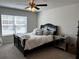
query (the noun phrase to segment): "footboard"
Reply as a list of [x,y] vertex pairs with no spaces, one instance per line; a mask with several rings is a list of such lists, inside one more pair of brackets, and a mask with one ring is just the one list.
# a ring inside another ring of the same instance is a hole
[[19,37],[18,37],[15,35],[13,35],[14,39],[14,44],[17,48],[18,47],[18,43]]
[[16,46],[24,55],[24,51],[25,43],[25,38],[23,41],[23,47],[21,44],[20,37],[19,37],[15,35],[13,35],[14,37],[14,46]]

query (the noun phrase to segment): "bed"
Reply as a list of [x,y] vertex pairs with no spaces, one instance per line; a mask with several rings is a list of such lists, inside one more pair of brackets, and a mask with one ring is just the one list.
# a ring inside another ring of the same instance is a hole
[[[58,35],[58,26],[48,23],[47,24],[41,25],[40,28],[42,30],[44,30],[40,32],[43,34],[39,34],[39,31],[37,31],[36,35],[30,34],[30,37],[28,36],[29,34],[28,35],[27,33],[25,38],[23,34],[18,34],[20,35],[17,34],[12,35],[14,36],[14,44],[23,54],[25,56],[29,53],[36,50],[41,49],[43,47],[49,46],[52,45],[53,47],[54,43],[55,45],[57,40],[55,40],[54,36],[57,35]],[[23,36],[23,37],[22,38],[22,36]],[[27,38],[26,39],[26,37],[27,37]]]

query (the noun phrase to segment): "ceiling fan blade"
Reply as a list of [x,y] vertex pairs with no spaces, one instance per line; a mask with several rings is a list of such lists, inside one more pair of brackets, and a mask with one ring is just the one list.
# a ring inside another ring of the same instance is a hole
[[36,7],[35,7],[38,11],[40,8]]
[[25,9],[28,9],[30,7],[25,7]]
[[38,4],[35,6],[47,6],[47,4]]

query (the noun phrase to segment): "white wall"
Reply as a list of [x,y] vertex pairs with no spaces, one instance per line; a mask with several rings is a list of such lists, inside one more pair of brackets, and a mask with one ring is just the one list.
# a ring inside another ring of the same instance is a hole
[[67,35],[72,37],[71,44],[76,47],[73,49],[76,49],[77,33],[78,29],[77,27],[78,27],[79,13],[79,4],[75,4],[73,5],[65,6],[53,9],[44,11],[40,13],[39,12],[38,25],[39,26],[42,24],[48,23],[52,23],[52,24],[60,26],[61,30],[61,33],[63,33]]
[[40,13],[39,14],[38,26],[42,25],[40,24],[50,23],[60,26],[63,33],[68,34],[68,35],[76,37],[77,33],[77,25],[78,27],[77,23],[78,25],[79,15],[79,4],[75,4],[73,5],[65,6],[53,9],[44,11]]
[[[12,8],[0,7],[0,14],[17,15],[17,16],[27,16],[27,32],[31,32],[32,30],[37,27],[37,23],[38,21],[37,21],[37,13],[27,12],[28,11],[18,10],[18,9],[11,9]],[[2,36],[3,39],[3,41],[5,45],[7,43],[13,42],[13,37],[12,36]],[[0,34],[1,34],[1,25],[0,25]],[[0,20],[1,21],[1,20]],[[0,24],[1,24],[1,23]]]
[[[3,26],[0,25],[0,37],[2,36],[2,28],[1,27]],[[0,14],[0,20],[1,18],[1,16]],[[1,25],[1,20],[0,21],[0,22]]]

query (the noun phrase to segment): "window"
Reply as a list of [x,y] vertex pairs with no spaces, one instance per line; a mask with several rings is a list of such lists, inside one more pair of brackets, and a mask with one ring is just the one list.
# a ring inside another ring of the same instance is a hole
[[10,35],[16,33],[26,33],[27,31],[27,17],[23,16],[19,16],[7,15],[1,15],[2,25],[2,35]]

